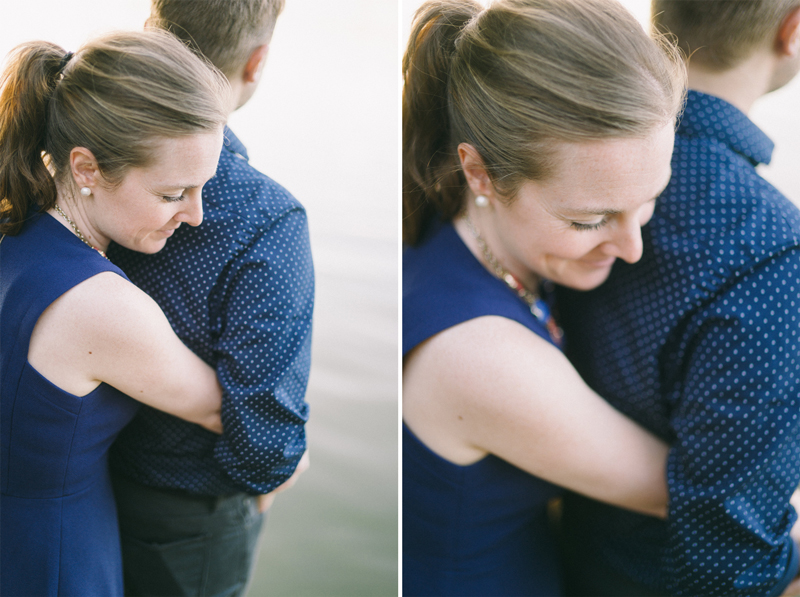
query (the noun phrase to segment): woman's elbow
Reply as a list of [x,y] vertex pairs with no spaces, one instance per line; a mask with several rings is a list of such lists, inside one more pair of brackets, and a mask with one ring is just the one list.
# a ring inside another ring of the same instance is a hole
[[197,424],[210,431],[217,434],[222,434],[223,428],[221,418],[221,413],[220,408],[213,412],[214,413],[209,414],[197,421]]

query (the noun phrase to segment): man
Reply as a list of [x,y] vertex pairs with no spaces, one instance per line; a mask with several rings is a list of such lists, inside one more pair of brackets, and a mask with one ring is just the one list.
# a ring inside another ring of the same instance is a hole
[[745,115],[758,98],[790,81],[800,66],[800,2],[796,0],[653,0],[655,27],[675,34],[687,55],[690,92],[676,136],[671,182],[658,201],[653,218],[642,233],[643,257],[637,264],[617,263],[605,285],[587,294],[563,290],[560,303],[570,354],[582,375],[598,394],[672,445],[666,471],[670,496],[668,517],[664,522],[571,495],[565,499],[563,521],[568,595],[781,595],[798,573],[798,547],[789,535],[797,515],[788,502],[800,479],[800,212],[756,173],[755,165],[769,162],[773,144]]
[[[203,190],[205,217],[199,228],[179,227],[159,254],[143,255],[116,247],[110,256],[131,279],[159,303],[179,337],[215,369],[223,390],[222,418],[224,431],[221,437],[160,412],[145,407],[112,447],[112,462],[123,543],[126,595],[242,595],[253,564],[262,517],[256,496],[272,492],[305,466],[305,424],[309,413],[304,398],[309,373],[313,276],[305,210],[287,191],[249,165],[245,147],[228,128],[216,175]],[[257,87],[282,0],[154,0],[148,26],[159,26],[172,31],[209,59],[228,77],[233,91],[231,112],[245,103]],[[261,511],[273,496],[262,496]]]

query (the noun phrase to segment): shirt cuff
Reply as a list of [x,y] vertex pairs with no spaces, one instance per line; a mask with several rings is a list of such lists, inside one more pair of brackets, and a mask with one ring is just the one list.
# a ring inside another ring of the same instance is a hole
[[790,557],[789,564],[782,579],[778,582],[775,589],[766,597],[777,597],[781,595],[789,584],[794,580],[800,570],[800,554],[797,543],[791,540],[792,552]]

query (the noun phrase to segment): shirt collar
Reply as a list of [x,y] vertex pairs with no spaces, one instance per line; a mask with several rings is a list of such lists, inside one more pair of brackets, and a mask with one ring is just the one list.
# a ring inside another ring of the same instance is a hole
[[678,127],[678,134],[688,137],[708,137],[718,140],[746,158],[755,166],[762,163],[767,165],[771,160],[774,144],[742,111],[720,98],[693,90],[689,90],[685,108]]
[[224,132],[223,147],[229,151],[240,156],[246,160],[249,160],[246,148],[234,133],[225,125]]

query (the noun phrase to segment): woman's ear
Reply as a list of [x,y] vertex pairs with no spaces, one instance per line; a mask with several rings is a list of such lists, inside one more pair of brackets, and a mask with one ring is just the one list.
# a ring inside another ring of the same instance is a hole
[[477,150],[471,144],[465,143],[460,143],[457,148],[461,166],[470,189],[475,196],[484,196],[491,200],[494,198],[494,188],[483,161]]
[[82,147],[74,147],[70,153],[70,168],[73,180],[79,188],[88,187],[94,191],[95,187],[100,183],[101,176],[97,162],[92,152],[86,148]]

